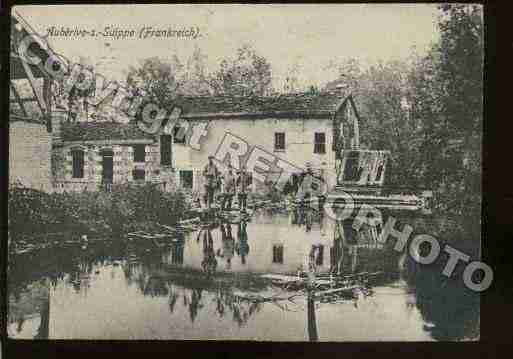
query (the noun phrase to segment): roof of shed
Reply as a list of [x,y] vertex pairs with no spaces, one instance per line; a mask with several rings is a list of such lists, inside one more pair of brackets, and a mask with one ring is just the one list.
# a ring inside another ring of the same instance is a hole
[[[263,118],[276,117],[295,118],[300,117],[304,118],[315,117],[329,118],[335,113],[341,101],[339,95],[330,93],[312,94],[298,94],[262,97],[203,96],[197,97],[180,97],[175,99],[175,103],[182,109],[182,118],[187,119],[203,118],[211,120],[223,118]],[[102,122],[63,123],[61,127],[61,136],[64,141],[90,141],[113,140],[154,139],[154,136],[139,129],[135,122],[124,123]]]
[[264,116],[280,115],[293,116],[318,116],[327,117],[334,114],[342,100],[338,94],[330,93],[311,94],[299,93],[295,94],[256,97],[230,96],[198,96],[194,97],[184,96],[177,97],[175,100],[175,105],[181,107],[184,118],[207,117],[219,117]]
[[138,128],[137,124],[133,123],[101,122],[79,122],[77,123],[63,123],[61,126],[61,135],[63,141],[87,141],[110,140],[151,139],[155,138],[152,135],[143,131]]

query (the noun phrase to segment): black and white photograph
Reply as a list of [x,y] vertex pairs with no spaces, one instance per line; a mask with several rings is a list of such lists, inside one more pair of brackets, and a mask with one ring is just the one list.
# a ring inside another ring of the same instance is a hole
[[280,342],[389,342],[480,341],[480,297],[493,283],[493,266],[482,258],[482,173],[484,30],[483,5],[475,4],[249,4],[17,5],[10,13],[7,294],[6,325],[7,339],[162,341],[190,340]]

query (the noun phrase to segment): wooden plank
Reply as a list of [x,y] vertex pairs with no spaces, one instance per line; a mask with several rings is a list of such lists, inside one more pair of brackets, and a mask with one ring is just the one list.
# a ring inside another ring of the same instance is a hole
[[351,291],[355,289],[361,288],[362,287],[357,285],[347,286],[349,287],[338,288],[332,289],[319,292],[315,292],[314,297],[317,297],[322,296],[328,294],[337,293],[347,291]]
[[28,117],[28,115],[22,101],[21,102],[21,98],[18,93],[15,87],[10,80],[10,86],[12,90],[17,103],[18,103],[25,117]]
[[41,110],[43,114],[45,113],[47,108],[43,98],[35,86],[35,78],[28,64],[24,61],[22,61],[22,64],[28,77],[29,81],[29,83],[37,99],[37,101]]

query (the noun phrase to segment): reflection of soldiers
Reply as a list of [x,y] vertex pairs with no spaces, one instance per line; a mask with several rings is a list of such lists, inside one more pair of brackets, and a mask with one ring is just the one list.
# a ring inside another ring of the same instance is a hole
[[237,233],[238,241],[235,248],[236,252],[241,258],[241,262],[244,266],[245,262],[245,258],[249,253],[250,248],[249,248],[247,232],[246,227],[248,222],[244,221],[240,221],[238,225],[238,231]]
[[231,267],[231,260],[234,255],[234,250],[235,242],[233,238],[230,224],[226,224],[226,229],[224,224],[220,224],[223,248],[223,252],[219,256],[226,259],[228,271]]
[[213,245],[213,241],[210,227],[203,232],[203,250],[204,258],[201,264],[204,271],[209,275],[215,273],[217,265],[217,259],[216,261]]
[[342,274],[343,270],[344,249],[343,247],[342,238],[338,237],[334,239],[333,247],[331,249],[331,267],[330,272],[336,274]]

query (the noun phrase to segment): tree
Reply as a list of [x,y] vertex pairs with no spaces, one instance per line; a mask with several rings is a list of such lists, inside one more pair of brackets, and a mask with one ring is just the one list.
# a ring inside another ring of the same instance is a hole
[[389,169],[387,173],[387,185],[408,185],[413,187],[421,184],[419,171],[422,167],[419,152],[420,143],[419,138],[419,128],[411,116],[412,98],[412,87],[409,81],[409,74],[414,72],[414,68],[405,61],[399,61],[379,62],[365,69],[356,59],[333,61],[328,65],[339,74],[337,79],[328,83],[322,91],[334,91],[341,92],[342,97],[351,93],[357,105],[361,120],[360,133],[361,147],[377,150],[390,150]]
[[[483,31],[482,8],[478,5],[461,5],[452,4],[440,6],[439,26],[441,34],[440,41],[432,49],[429,60],[435,63],[433,67],[425,67],[423,77],[430,81],[416,84],[418,92],[424,95],[432,94],[417,104],[417,108],[424,116],[424,152],[430,156],[426,162],[429,183],[437,188],[440,195],[441,208],[452,213],[469,217],[473,223],[479,223],[481,198],[481,151],[483,94]],[[429,142],[434,139],[437,143],[437,149]]]
[[126,82],[129,89],[143,93],[146,99],[155,103],[165,108],[172,103],[177,95],[180,84],[178,76],[181,70],[181,65],[177,57],[174,57],[173,62],[166,63],[161,58],[153,57],[141,61],[140,67],[130,67],[128,73]]
[[298,63],[296,63],[290,67],[285,77],[285,81],[283,91],[286,93],[297,93],[300,87],[300,81],[299,79],[301,71],[301,65]]
[[185,71],[180,92],[185,95],[195,96],[208,95],[212,93],[213,91],[208,81],[208,75],[206,66],[207,56],[203,54],[199,47],[196,47],[192,55],[188,60],[185,67]]
[[265,58],[257,54],[255,50],[249,45],[245,45],[237,50],[237,55],[235,59],[226,59],[222,60],[219,70],[215,72],[209,81],[214,90],[214,93],[218,95],[243,96],[262,96],[268,94],[271,89],[271,65]]
[[419,128],[411,115],[412,99],[412,90],[407,75],[414,70],[405,61],[391,61],[387,63],[379,63],[361,72],[358,84],[353,93],[360,108],[362,145],[376,150],[391,150],[391,155],[387,177],[388,184],[415,187],[422,185],[420,171],[422,167],[420,154]]
[[362,79],[362,66],[358,59],[352,58],[345,59],[331,60],[324,69],[335,73],[336,79],[326,84],[323,91],[335,91],[339,85],[343,85],[357,97],[360,83]]

